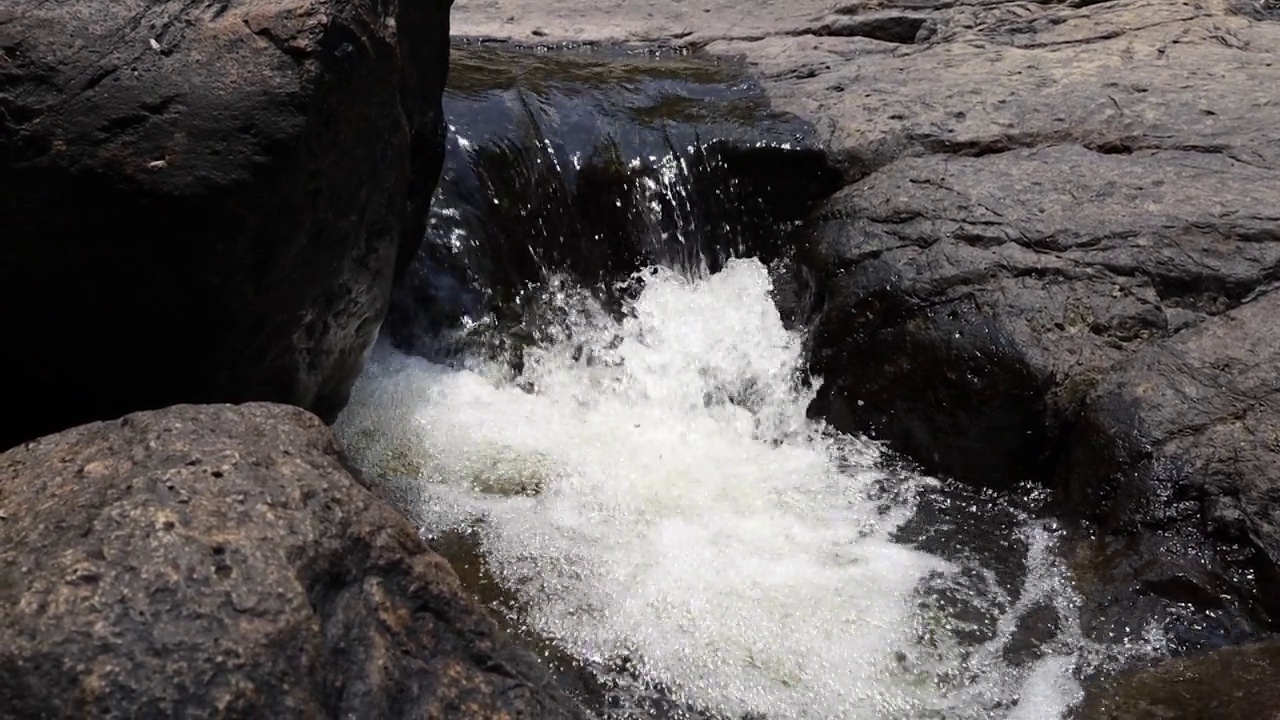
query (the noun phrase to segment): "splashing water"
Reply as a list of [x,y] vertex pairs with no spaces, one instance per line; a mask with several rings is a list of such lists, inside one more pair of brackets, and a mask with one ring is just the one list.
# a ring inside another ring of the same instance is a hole
[[990,640],[965,643],[960,622],[926,588],[957,588],[970,569],[892,540],[932,481],[881,470],[877,445],[828,431],[804,415],[812,393],[802,381],[802,337],[785,329],[771,300],[768,273],[756,260],[733,260],[718,274],[695,280],[657,269],[644,272],[642,291],[619,321],[564,284],[555,286],[550,303],[561,315],[551,341],[525,349],[522,371],[474,357],[446,366],[379,346],[337,428],[357,464],[412,490],[405,501],[430,532],[472,531],[492,574],[516,600],[523,625],[578,659],[606,667],[618,666],[683,703],[723,717],[809,718],[1058,717],[1075,699],[1079,628],[1068,621],[1039,659],[1016,667],[1002,657],[1019,613],[1037,603],[1051,605],[1062,619],[1074,617],[1074,594],[1052,555],[1053,533],[1033,524],[1026,526],[1028,573],[1014,598],[989,581],[973,600],[1000,620]]

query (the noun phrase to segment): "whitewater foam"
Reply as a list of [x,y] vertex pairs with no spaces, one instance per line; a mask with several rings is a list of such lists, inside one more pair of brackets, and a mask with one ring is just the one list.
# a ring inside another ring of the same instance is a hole
[[1013,616],[1033,603],[1052,603],[1064,615],[1073,612],[1073,594],[1051,553],[1052,532],[1030,526],[1027,578],[1015,601],[991,581],[983,599],[1001,619],[993,641],[966,647],[952,618],[925,600],[921,587],[946,583],[961,570],[953,562],[893,541],[894,532],[913,512],[913,497],[930,489],[931,480],[885,472],[874,443],[833,433],[804,415],[813,391],[802,380],[802,336],[784,328],[771,299],[768,273],[757,260],[733,260],[717,275],[693,280],[669,270],[647,271],[642,292],[619,321],[582,294],[560,287],[561,329],[547,342],[524,349],[522,371],[477,357],[446,365],[378,346],[337,428],[355,462],[411,491],[405,500],[428,532],[471,531],[494,577],[518,602],[521,622],[574,657],[605,667],[620,665],[682,702],[725,717],[795,718],[1057,717],[1078,697],[1075,647],[1061,641],[1028,667],[1012,667],[998,651],[1013,632]]

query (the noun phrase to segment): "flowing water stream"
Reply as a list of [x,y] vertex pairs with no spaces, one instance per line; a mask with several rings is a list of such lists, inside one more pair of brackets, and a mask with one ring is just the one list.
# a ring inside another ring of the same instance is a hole
[[[484,596],[553,661],[573,666],[608,690],[588,702],[605,717],[810,718],[1058,718],[1080,697],[1080,677],[1109,662],[1153,648],[1100,646],[1084,639],[1069,575],[1055,553],[1058,528],[1039,514],[1036,491],[1003,498],[921,476],[868,440],[837,434],[806,413],[820,379],[806,376],[805,332],[778,311],[790,218],[775,205],[750,204],[773,190],[724,168],[776,159],[769,149],[790,149],[806,165],[795,121],[767,116],[756,90],[711,65],[630,56],[559,58],[472,47],[456,54],[449,115],[457,121],[427,250],[337,429],[353,459],[385,484]],[[760,155],[709,152],[708,138],[745,137]],[[700,116],[680,100],[692,97],[716,112]],[[799,181],[768,172],[791,191]]]

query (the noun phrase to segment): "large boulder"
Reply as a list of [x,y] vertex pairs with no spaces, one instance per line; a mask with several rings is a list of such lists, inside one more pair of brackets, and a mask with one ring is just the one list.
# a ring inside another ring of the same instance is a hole
[[578,718],[579,708],[559,692],[533,656],[513,645],[467,594],[445,561],[427,548],[408,521],[354,480],[341,463],[332,434],[317,418],[296,408],[269,404],[182,406],[81,426],[0,454],[0,707],[7,717],[171,717],[184,716],[249,717]]
[[902,158],[836,195],[818,218],[811,259],[825,297],[815,336],[817,370],[825,376],[826,411],[849,426],[884,437],[936,471],[996,486],[1049,475],[1060,458],[1063,442],[1089,394],[1112,367],[1158,340],[1212,320],[1263,293],[1280,261],[1280,218],[1267,216],[1280,195],[1277,172],[1218,155],[1176,150],[1107,155],[1075,144],[1052,144],[980,157],[942,155]]
[[448,0],[217,0],[156,2],[84,0],[50,3],[0,0],[0,259],[0,306],[5,307],[5,368],[23,392],[10,394],[0,447],[79,423],[178,402],[269,400],[297,404],[330,419],[341,408],[385,314],[394,268],[407,264],[421,239],[427,206],[442,162],[444,125],[439,111],[448,53]]
[[[828,380],[816,409],[847,429],[883,437],[933,471],[1001,487],[1032,479],[1052,483],[1067,514],[1091,521],[1094,529],[1072,551],[1078,578],[1086,590],[1085,623],[1099,637],[1127,637],[1139,617],[1158,618],[1187,649],[1237,641],[1274,625],[1280,577],[1280,509],[1273,490],[1280,481],[1280,454],[1276,449],[1277,271],[1280,261],[1280,142],[1266,128],[1280,121],[1280,107],[1269,101],[1271,67],[1280,60],[1280,26],[1254,4],[1139,2],[1087,6],[994,4],[930,12],[931,33],[906,52],[876,51],[845,65],[823,65],[825,82],[842,90],[821,95],[811,80],[795,82],[796,103],[826,103],[835,142],[854,181],[819,213],[809,252],[821,306],[816,308],[815,369]],[[822,39],[812,49],[830,53],[836,40]],[[889,79],[909,74],[918,81],[903,85]]]
[[[1071,553],[1087,597],[1085,624],[1101,637],[1126,637],[1148,617],[1164,623],[1183,648],[1214,646],[1275,626],[1280,557],[1275,489],[1280,483],[1280,455],[1275,449],[1276,282],[1280,274],[1280,140],[1268,129],[1280,122],[1271,79],[1280,60],[1280,27],[1273,3],[1135,1],[1097,4],[958,3],[892,11],[851,3],[830,17],[831,32],[797,40],[777,38],[713,43],[710,47],[747,53],[763,73],[775,101],[821,120],[851,182],[817,213],[808,249],[815,298],[814,370],[827,380],[815,410],[847,429],[883,438],[934,472],[998,487],[1040,480],[1059,488],[1060,512],[1091,522]],[[871,20],[909,15],[921,20],[917,36],[892,42],[863,33]]]

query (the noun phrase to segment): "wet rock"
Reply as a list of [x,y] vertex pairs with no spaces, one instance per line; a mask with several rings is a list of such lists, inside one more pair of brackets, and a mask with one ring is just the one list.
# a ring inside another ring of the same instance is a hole
[[[1101,574],[1094,573],[1100,636],[1139,625],[1159,607],[1180,618],[1170,626],[1192,646],[1247,636],[1246,621],[1268,625],[1277,555],[1268,487],[1280,473],[1270,441],[1275,387],[1268,375],[1276,354],[1272,287],[1280,258],[1280,216],[1274,212],[1278,173],[1205,152],[1157,151],[1115,157],[1069,143],[975,158],[946,155],[901,159],[844,190],[830,202],[814,235],[813,260],[825,298],[815,328],[815,367],[828,381],[815,408],[843,427],[885,438],[933,471],[1002,488],[1032,478],[1056,484],[1066,510],[1120,536],[1159,533],[1163,541],[1117,542],[1122,547],[1149,549]],[[1187,603],[1211,619],[1182,617]]]
[[330,431],[315,417],[296,408],[268,404],[180,406],[75,428],[0,454],[0,601],[0,708],[20,717],[213,715],[231,717],[582,718],[533,657],[511,643],[460,586],[448,564],[424,545],[412,525],[347,474]]
[[1034,606],[1019,617],[1013,633],[1009,641],[1002,649],[1002,654],[1006,663],[1015,666],[1026,665],[1036,661],[1046,654],[1045,646],[1053,642],[1060,630],[1061,620],[1057,610],[1052,605],[1041,603]]
[[1194,522],[1185,527],[1173,527],[1163,531],[1135,532],[1095,532],[1093,537],[1068,542],[1070,566],[1081,595],[1080,624],[1090,638],[1103,642],[1134,642],[1154,632],[1165,640],[1167,649],[1176,654],[1219,647],[1256,638],[1264,617],[1259,612],[1250,554],[1230,545],[1213,543],[1198,532]]
[[6,237],[0,256],[0,305],[6,308],[6,370],[25,390],[9,399],[9,416],[0,447],[77,423],[180,402],[270,400],[302,405],[329,419],[341,408],[386,310],[393,272],[416,252],[444,151],[440,99],[448,61],[448,1],[375,3],[367,0],[272,0],[34,3],[0,1],[0,221]]
[[811,258],[825,296],[814,335],[816,370],[826,378],[822,409],[846,427],[887,439],[934,471],[999,486],[1049,475],[1059,462],[1062,443],[1090,393],[1115,365],[1153,343],[1248,301],[1267,286],[1280,263],[1280,216],[1270,209],[1277,198],[1276,172],[1217,155],[1182,151],[1154,151],[1125,156],[1102,154],[1072,143],[974,158],[945,154],[901,159],[837,194],[818,217]]
[[1274,720],[1280,716],[1280,641],[1266,641],[1229,648],[1197,656],[1170,660],[1149,668],[1123,673],[1087,694],[1085,702],[1074,714],[1075,720],[1152,720],[1174,718],[1189,720]]
[[1280,109],[1258,99],[1280,54],[1280,26],[1227,3],[1134,3],[1081,6],[1004,3],[930,8],[934,33],[906,51],[849,37],[711,44],[751,53],[775,102],[823,122],[852,182],[818,213],[808,260],[820,301],[815,308],[814,367],[828,381],[814,409],[846,429],[883,438],[934,472],[1005,489],[1030,478],[1058,487],[1062,512],[1094,523],[1076,551],[1088,557],[1086,625],[1098,637],[1131,637],[1149,622],[1163,622],[1181,650],[1237,641],[1272,623],[1278,562],[1269,487],[1280,474],[1270,440],[1274,386],[1267,378],[1275,353],[1271,293],[1280,271],[1280,144],[1261,127],[1280,120]]
[[771,262],[792,254],[785,232],[840,186],[842,175],[808,134],[812,127],[793,116],[772,111],[739,64],[685,56],[650,56],[610,49],[579,49],[557,53],[535,53],[489,43],[455,46],[445,107],[453,133],[448,142],[440,199],[432,214],[426,245],[394,292],[385,331],[402,350],[436,352],[441,329],[460,325],[459,317],[501,316],[503,324],[527,323],[531,314],[529,286],[559,275],[614,299],[641,268],[658,263],[675,268],[721,267],[729,257],[747,255]]
[[[1268,292],[1197,326],[1153,344],[1111,370],[1087,399],[1063,466],[1063,492],[1074,507],[1097,510],[1103,523],[1114,531],[1175,533],[1213,547],[1213,555],[1227,560],[1225,568],[1193,583],[1193,575],[1180,574],[1175,586],[1208,596],[1195,604],[1208,607],[1224,595],[1242,597],[1250,606],[1250,614],[1269,626],[1280,614],[1280,445],[1280,347],[1280,292]],[[1186,550],[1166,553],[1166,565],[1189,558]]]

